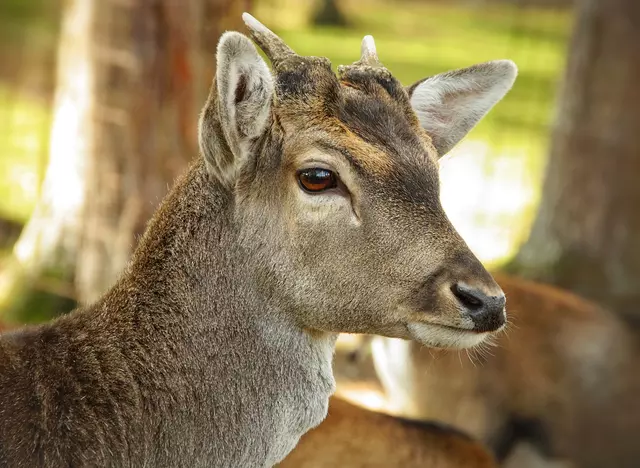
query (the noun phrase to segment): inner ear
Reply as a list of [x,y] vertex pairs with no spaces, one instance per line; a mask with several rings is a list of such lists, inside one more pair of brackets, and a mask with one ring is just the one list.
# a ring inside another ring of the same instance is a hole
[[225,32],[221,38],[217,50],[217,68],[215,81],[211,89],[210,95],[200,120],[199,139],[201,150],[214,174],[226,187],[233,187],[239,170],[249,156],[251,145],[256,138],[266,131],[270,115],[273,82],[270,70],[250,40],[245,36],[236,32]]
[[235,103],[236,105],[245,100],[246,96],[248,80],[246,74],[240,74],[238,82],[236,86],[235,97]]
[[412,107],[422,126],[430,135],[440,157],[445,155],[480,121],[495,104],[500,101],[511,88],[517,75],[517,68],[514,63],[508,60],[497,60],[437,75],[418,82],[407,89]]

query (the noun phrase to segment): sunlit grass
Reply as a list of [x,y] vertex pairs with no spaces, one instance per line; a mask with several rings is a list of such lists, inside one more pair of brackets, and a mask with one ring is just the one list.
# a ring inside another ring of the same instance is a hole
[[0,134],[0,216],[17,221],[23,222],[27,220],[34,207],[37,198],[42,169],[45,161],[43,157],[46,153],[50,121],[48,109],[43,103],[33,98],[14,92],[8,87],[0,84],[0,124],[4,130]]

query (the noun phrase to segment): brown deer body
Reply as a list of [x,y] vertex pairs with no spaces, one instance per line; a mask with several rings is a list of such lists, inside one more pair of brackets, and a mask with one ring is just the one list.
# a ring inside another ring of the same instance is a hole
[[504,295],[447,220],[439,201],[437,158],[463,137],[510,88],[515,78],[515,65],[506,61],[491,62],[426,79],[406,89],[377,61],[371,38],[364,41],[362,60],[334,74],[327,59],[299,56],[249,14],[244,17],[252,35],[273,63],[272,72],[245,35],[225,32],[218,45],[216,77],[200,120],[201,156],[174,187],[152,219],[121,279],[100,300],[47,324],[8,333],[0,337],[0,466],[20,467],[99,466],[270,466],[285,458],[305,432],[322,422],[334,384],[331,359],[337,332],[361,332],[419,340],[424,344],[448,347],[472,347],[505,325]]
[[[392,413],[419,419],[441,421],[462,429],[493,447],[500,460],[507,460],[518,443],[525,442],[534,446],[538,453],[549,460],[564,461],[577,468],[634,467],[640,463],[640,404],[637,397],[640,393],[640,348],[632,331],[614,315],[585,300],[555,288],[501,275],[495,275],[510,304],[511,329],[495,339],[495,346],[478,353],[463,353],[428,349],[398,340],[372,338],[372,361],[359,363],[364,380],[376,372],[383,390],[384,409]],[[348,373],[335,367],[339,388],[342,375],[347,375],[352,382],[356,379],[354,368]],[[341,367],[355,366],[342,358]]]
[[495,460],[488,450],[478,442],[463,433],[445,425],[402,419],[371,411],[355,405],[334,396],[330,401],[328,415],[321,425],[305,434],[294,450],[277,467],[282,468],[332,468],[336,467],[353,468],[390,467],[419,468],[498,468]]

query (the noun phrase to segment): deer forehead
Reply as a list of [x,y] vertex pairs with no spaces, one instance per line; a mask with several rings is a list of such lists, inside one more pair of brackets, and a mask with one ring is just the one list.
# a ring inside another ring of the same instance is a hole
[[341,143],[350,150],[358,165],[380,176],[390,175],[391,171],[397,173],[400,168],[415,169],[421,172],[434,165],[428,163],[437,161],[437,154],[430,139],[416,122],[414,116],[407,117],[407,110],[385,93],[368,94],[345,87],[345,98],[339,108],[338,117],[345,130]]
[[437,153],[428,135],[399,109],[393,101],[376,95],[370,95],[342,86],[341,94],[329,103],[317,94],[301,97],[298,103],[288,101],[286,106],[280,106],[276,111],[279,120],[286,132],[286,142],[295,160],[303,159],[301,148],[313,147],[320,150],[327,149],[335,155],[340,154],[359,171],[377,179],[397,178],[398,174],[407,170],[416,170],[420,173],[430,170],[437,172]]
[[339,79],[332,70],[330,61],[323,57],[302,57],[294,55],[281,61],[275,76],[274,110],[280,122],[290,138],[301,135],[308,140],[322,134],[336,147],[348,154],[355,165],[378,177],[388,175],[395,164],[414,164],[429,158],[436,160],[437,155],[429,137],[424,131],[411,107],[406,91],[388,70],[359,65],[339,67]]

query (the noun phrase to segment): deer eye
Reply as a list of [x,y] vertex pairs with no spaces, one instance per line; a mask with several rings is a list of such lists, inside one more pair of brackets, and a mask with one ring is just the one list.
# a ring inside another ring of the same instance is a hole
[[320,192],[337,187],[338,183],[338,179],[334,172],[321,168],[311,168],[298,171],[297,176],[301,188],[307,192],[312,193]]

